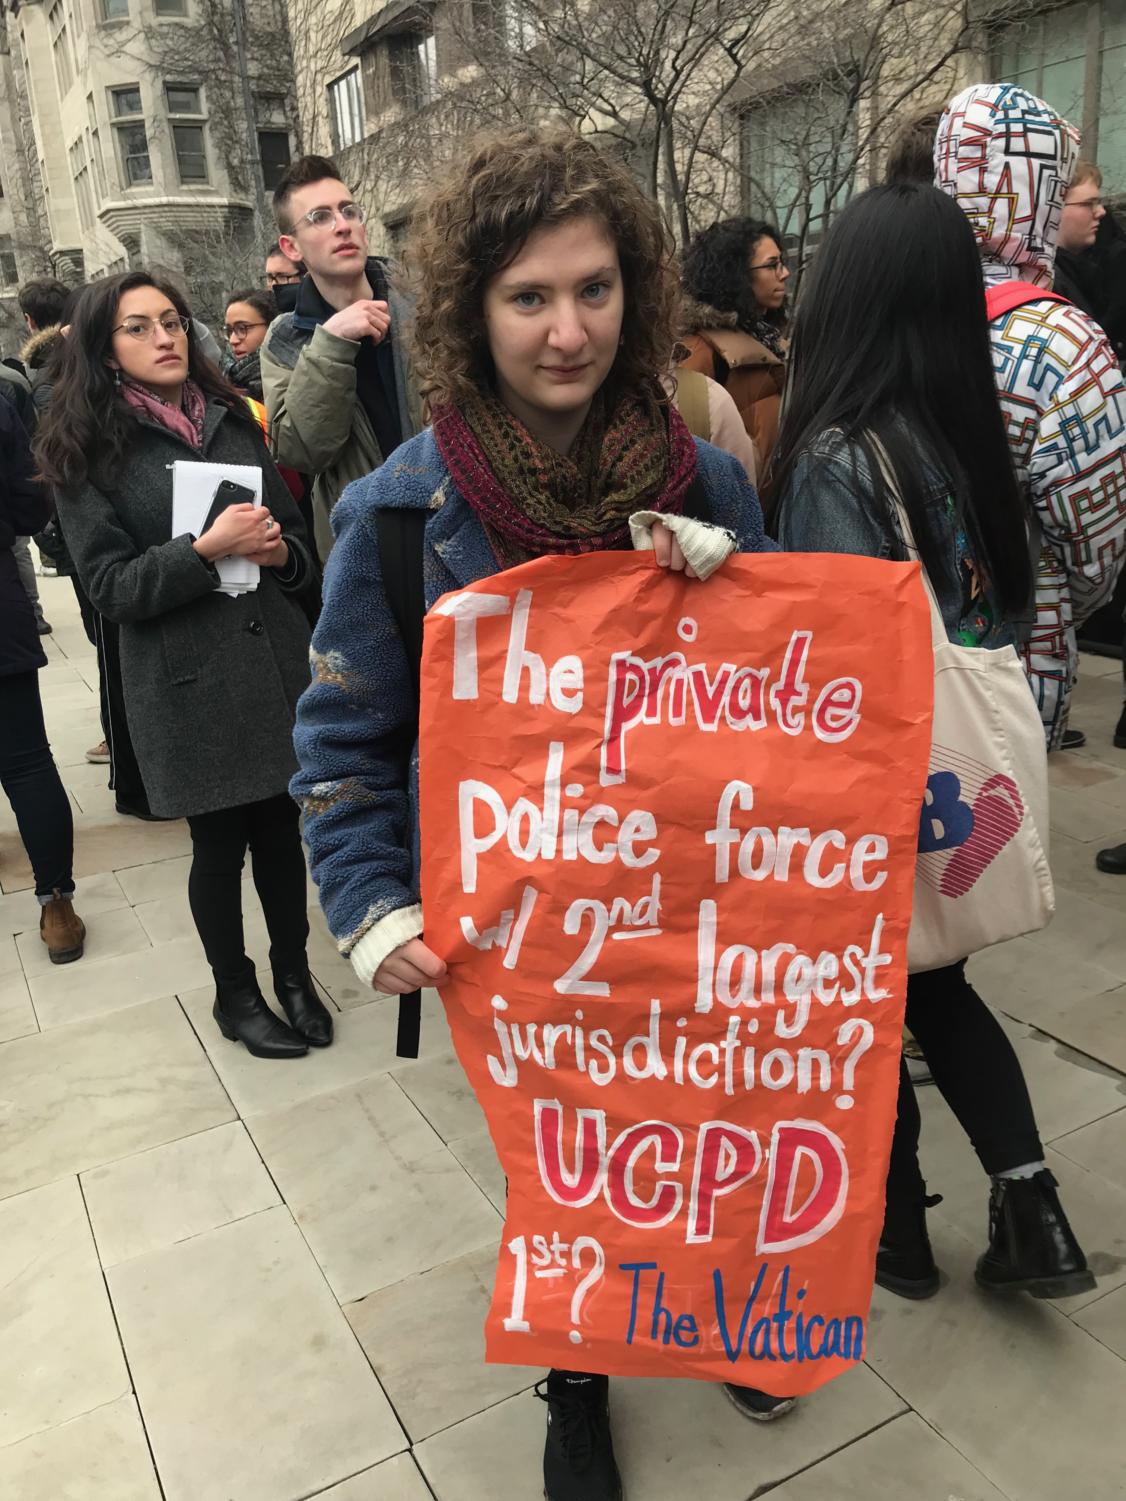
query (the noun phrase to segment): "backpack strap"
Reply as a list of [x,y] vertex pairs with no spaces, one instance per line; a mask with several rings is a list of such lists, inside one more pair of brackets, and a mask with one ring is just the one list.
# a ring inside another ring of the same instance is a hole
[[991,323],[1012,311],[1033,301],[1046,301],[1067,304],[1070,300],[1060,294],[1023,281],[1008,281],[991,285],[986,291],[986,303],[987,321]]
[[711,442],[711,423],[710,406],[706,376],[701,372],[681,367],[675,373],[676,384],[675,403],[689,431],[696,437]]
[[[398,751],[404,770],[404,776],[409,778],[410,758],[418,734],[421,666],[425,601],[423,577],[423,540],[428,511],[380,508],[376,517],[381,573],[386,597],[406,652],[413,713],[402,730]],[[417,1058],[419,1051],[421,991],[401,995],[399,999],[396,1053],[398,1057]]]

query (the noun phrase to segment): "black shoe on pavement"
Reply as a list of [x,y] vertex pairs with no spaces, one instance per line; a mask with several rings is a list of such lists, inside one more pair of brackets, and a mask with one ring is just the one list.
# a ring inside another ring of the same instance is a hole
[[926,1209],[941,1203],[942,1195],[927,1195],[917,1201],[903,1206],[887,1206],[876,1261],[875,1280],[877,1285],[904,1298],[919,1300],[930,1298],[940,1290],[940,1274],[933,1256],[926,1225]]
[[311,976],[306,966],[286,971],[274,970],[273,975],[275,994],[284,1011],[293,1030],[312,1046],[327,1047],[333,1040],[333,1021],[331,1015],[318,996]]
[[975,1278],[980,1287],[995,1291],[1023,1291],[1040,1298],[1067,1297],[1094,1289],[1096,1282],[1060,1204],[1056,1191],[1058,1183],[1049,1170],[1043,1169],[1031,1178],[993,1178],[990,1202],[990,1246],[977,1263]]
[[1101,871],[1112,874],[1126,874],[1126,843],[1118,846],[1099,851],[1096,855],[1096,866]]
[[49,622],[45,619],[39,619],[36,623],[37,635],[44,636],[53,634],[53,628]]
[[1087,743],[1087,737],[1082,730],[1069,728],[1064,731],[1061,742],[1061,750],[1071,750],[1082,748]]
[[302,1057],[308,1052],[307,1044],[270,1010],[258,986],[256,977],[252,974],[241,983],[218,985],[213,1010],[213,1017],[223,1036],[231,1041],[240,1041],[254,1057],[278,1059]]
[[1113,743],[1116,748],[1122,749],[1126,749],[1126,702],[1124,702],[1123,709],[1116,726],[1113,738]]
[[547,1435],[544,1454],[544,1495],[547,1501],[621,1501],[623,1493],[611,1437],[607,1377],[552,1370],[535,1388],[536,1396],[548,1404]]
[[792,1410],[798,1398],[773,1396],[756,1388],[724,1383],[722,1388],[725,1395],[741,1414],[755,1421],[768,1422],[780,1417]]
[[134,817],[140,820],[152,822],[167,821],[175,821],[170,818],[155,814],[149,808],[131,804],[118,799],[115,803],[115,810],[119,815]]

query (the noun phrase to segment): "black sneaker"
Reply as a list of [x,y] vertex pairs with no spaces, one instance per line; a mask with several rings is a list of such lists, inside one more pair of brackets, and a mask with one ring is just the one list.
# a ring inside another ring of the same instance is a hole
[[1065,750],[1072,750],[1081,748],[1086,745],[1087,737],[1082,730],[1069,728],[1064,731],[1061,742],[1061,748]]
[[797,1397],[776,1397],[755,1388],[724,1383],[723,1390],[728,1399],[743,1416],[759,1422],[771,1421],[789,1412],[796,1405]]
[[990,1201],[990,1246],[977,1263],[975,1278],[980,1287],[996,1291],[1023,1291],[1040,1298],[1065,1297],[1092,1290],[1097,1284],[1057,1197],[1057,1182],[1049,1170],[1043,1169],[1031,1178],[997,1178],[993,1180]]
[[934,1296],[940,1288],[940,1274],[933,1256],[926,1225],[926,1209],[942,1202],[942,1195],[924,1196],[917,1201],[903,1206],[888,1205],[876,1259],[875,1283],[884,1289],[911,1300],[922,1300]]
[[544,1455],[544,1495],[547,1501],[621,1501],[623,1491],[611,1438],[607,1376],[553,1371],[535,1387],[536,1395],[548,1404],[547,1434]]

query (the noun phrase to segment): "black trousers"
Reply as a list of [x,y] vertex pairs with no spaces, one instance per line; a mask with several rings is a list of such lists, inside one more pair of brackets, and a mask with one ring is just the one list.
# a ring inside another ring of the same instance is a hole
[[277,972],[305,969],[308,932],[305,861],[300,839],[297,806],[286,793],[269,799],[187,818],[193,841],[193,857],[189,880],[189,898],[195,924],[217,984],[238,983],[253,974],[253,965],[245,953],[241,892],[241,874],[246,853],[250,849],[254,884],[261,901],[270,938],[270,961]]
[[147,795],[128,729],[120,661],[120,630],[116,623],[94,612],[95,645],[98,659],[100,700],[103,731],[111,756],[109,786],[115,791],[118,801],[144,812],[150,812]]
[[[969,1138],[986,1173],[991,1175],[1043,1159],[1044,1154],[1023,1073],[1013,1047],[999,1023],[966,978],[964,961],[944,968],[909,977],[905,1022],[922,1049],[937,1086]],[[888,1204],[916,1203],[923,1193],[923,1180],[917,1159],[921,1121],[918,1106],[905,1063],[901,1060],[898,1108],[887,1185]]]
[[56,889],[63,895],[73,894],[73,826],[71,806],[54,761],[46,735],[37,670],[0,676],[0,782],[13,810],[22,840],[34,870],[36,895],[49,898]]

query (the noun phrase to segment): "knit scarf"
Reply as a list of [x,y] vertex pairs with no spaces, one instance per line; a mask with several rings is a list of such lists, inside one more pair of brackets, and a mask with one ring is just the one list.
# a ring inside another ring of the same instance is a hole
[[206,402],[202,390],[191,379],[184,382],[181,408],[175,407],[148,388],[126,376],[121,380],[120,393],[127,404],[185,441],[196,450],[202,447]]
[[744,330],[764,345],[768,351],[780,359],[785,359],[786,352],[784,340],[784,328],[774,321],[764,316],[757,316],[742,323]]
[[577,554],[628,547],[628,516],[640,508],[679,514],[695,474],[696,454],[693,439],[676,408],[660,402],[656,387],[649,393],[621,398],[611,411],[602,392],[597,396],[569,454],[563,455],[535,438],[494,394],[434,410],[433,429],[439,451],[456,487],[482,521],[504,567],[547,554]]

